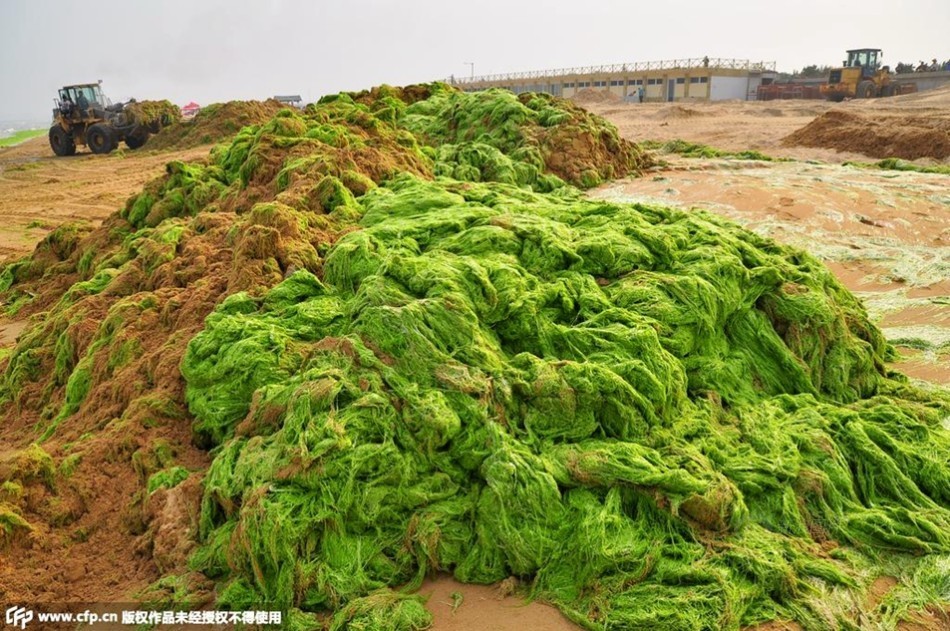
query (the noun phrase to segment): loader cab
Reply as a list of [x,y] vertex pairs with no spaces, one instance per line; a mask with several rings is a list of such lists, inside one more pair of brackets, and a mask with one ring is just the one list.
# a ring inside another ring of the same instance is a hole
[[847,59],[844,66],[850,68],[860,68],[862,77],[869,77],[875,74],[881,63],[883,56],[881,49],[855,49],[847,51]]
[[102,106],[107,105],[107,101],[102,92],[99,84],[84,84],[82,85],[67,86],[59,90],[59,95],[61,100],[66,100],[67,96],[74,104],[78,99],[81,92],[90,104],[96,103]]
[[62,87],[58,92],[57,106],[64,115],[78,117],[78,110],[77,106],[80,101],[81,94],[88,104],[87,116],[102,117],[95,112],[105,109],[110,103],[107,97],[103,94],[99,83],[81,84]]

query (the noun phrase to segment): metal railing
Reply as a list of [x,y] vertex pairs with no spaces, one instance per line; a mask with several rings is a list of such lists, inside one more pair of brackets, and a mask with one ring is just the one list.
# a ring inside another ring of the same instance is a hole
[[695,68],[741,70],[756,72],[776,72],[776,62],[755,62],[745,59],[705,58],[693,58],[578,67],[547,70],[529,71],[467,77],[452,77],[446,80],[456,85],[503,82],[529,79],[554,78],[583,75],[615,75],[625,73],[665,70],[693,69]]

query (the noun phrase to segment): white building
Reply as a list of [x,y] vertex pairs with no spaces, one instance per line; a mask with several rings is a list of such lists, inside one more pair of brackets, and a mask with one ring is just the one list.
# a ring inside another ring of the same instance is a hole
[[736,99],[747,100],[754,99],[758,85],[771,83],[776,77],[775,62],[752,62],[748,60],[704,58],[620,64],[460,78],[452,78],[450,82],[468,92],[494,87],[502,87],[516,92],[543,92],[569,98],[586,89],[609,92],[627,100],[634,100],[642,86],[645,101],[710,101]]

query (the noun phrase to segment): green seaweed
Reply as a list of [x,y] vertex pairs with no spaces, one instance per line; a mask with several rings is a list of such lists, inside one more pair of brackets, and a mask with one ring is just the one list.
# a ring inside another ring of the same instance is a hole
[[17,509],[5,502],[0,501],[0,544],[5,544],[12,540],[18,531],[33,531],[33,526],[25,519],[24,519]]
[[386,586],[417,585],[428,571],[449,570],[464,582],[490,583],[514,575],[533,580],[533,592],[593,628],[733,628],[783,616],[814,625],[821,615],[809,599],[812,583],[855,587],[857,578],[847,563],[823,557],[819,544],[830,539],[878,553],[946,554],[950,547],[950,475],[945,466],[950,440],[941,426],[950,398],[923,405],[884,375],[886,344],[857,301],[816,260],[702,213],[538,196],[504,184],[460,184],[401,177],[361,197],[363,229],[341,239],[327,255],[322,280],[300,271],[260,298],[236,294],[220,306],[190,345],[182,365],[196,432],[220,447],[206,478],[197,566],[222,581],[233,605],[260,600],[311,610],[332,609]]
[[425,608],[420,597],[384,590],[352,601],[342,608],[333,616],[329,627],[330,631],[352,630],[357,631],[419,631],[429,628],[432,622],[432,616]]
[[772,157],[755,150],[731,151],[720,150],[706,145],[677,139],[670,141],[643,141],[639,143],[642,148],[669,154],[671,153],[693,158],[720,158],[765,161],[789,161],[790,159]]
[[947,605],[950,601],[950,555],[935,555],[921,559],[908,574],[901,583],[885,595],[877,609],[883,621],[890,626],[909,618],[912,612],[924,610],[930,605],[937,604]]
[[434,148],[435,174],[467,181],[489,181],[530,186],[539,191],[551,191],[567,182],[583,188],[590,188],[610,179],[636,173],[650,162],[636,146],[622,141],[615,127],[603,120],[568,102],[543,94],[526,94],[517,96],[502,88],[469,93],[456,91],[437,85],[432,87],[428,98],[410,103],[395,119],[424,143]]
[[933,174],[950,175],[950,165],[920,165],[912,162],[897,158],[887,158],[873,163],[857,162],[845,162],[844,165],[867,169],[872,169],[915,172]]
[[190,474],[188,470],[180,466],[176,466],[158,471],[150,475],[146,485],[146,489],[148,493],[152,493],[161,488],[169,489],[173,488],[185,480]]
[[[464,582],[490,583],[514,577],[587,629],[735,629],[771,620],[795,620],[807,628],[855,628],[863,615],[846,605],[872,574],[899,567],[916,587],[893,602],[888,620],[941,598],[940,562],[950,551],[950,397],[944,389],[919,390],[884,365],[894,352],[858,301],[815,258],[746,231],[710,213],[585,200],[577,189],[642,170],[651,161],[607,123],[556,97],[493,90],[472,94],[433,84],[333,95],[299,113],[284,108],[262,125],[225,121],[235,134],[200,163],[176,162],[100,227],[62,227],[0,274],[2,299],[44,315],[29,326],[2,364],[0,400],[11,419],[41,419],[36,433],[48,438],[65,423],[75,435],[122,435],[126,426],[190,423],[195,443],[211,450],[191,567],[216,583],[217,607],[281,609],[292,628],[423,628],[430,620],[414,591],[431,571],[448,571]],[[123,445],[143,493],[178,482],[184,474],[171,442]],[[184,603],[194,594],[182,575],[156,582],[156,597]]]

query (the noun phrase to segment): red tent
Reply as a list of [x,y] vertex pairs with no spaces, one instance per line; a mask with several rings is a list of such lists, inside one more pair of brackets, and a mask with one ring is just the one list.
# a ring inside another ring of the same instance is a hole
[[200,105],[192,101],[186,105],[181,108],[182,115],[186,117],[191,117],[198,113],[200,109]]

